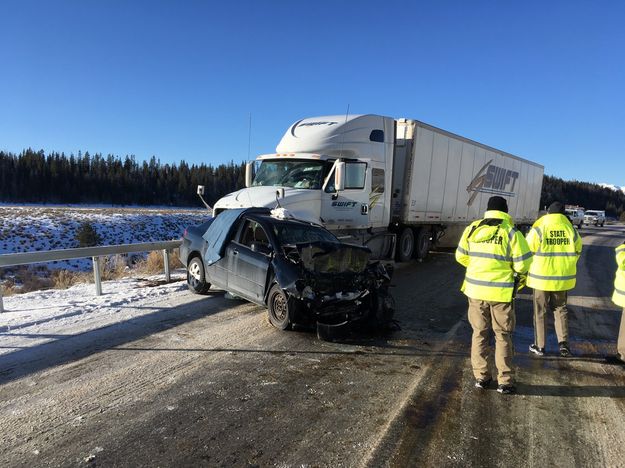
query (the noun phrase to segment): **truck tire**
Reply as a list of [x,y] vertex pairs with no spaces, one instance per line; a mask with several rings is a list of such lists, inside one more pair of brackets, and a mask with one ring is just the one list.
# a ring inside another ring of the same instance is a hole
[[421,260],[426,258],[428,254],[429,250],[431,246],[431,231],[427,228],[422,228],[418,230],[416,241],[415,257]]
[[604,226],[604,222],[602,222],[600,226],[603,227]]
[[286,330],[290,328],[294,305],[293,300],[289,298],[278,284],[274,284],[270,290],[267,301],[268,311],[268,317],[271,324],[276,328],[280,330]]
[[409,227],[404,227],[400,234],[397,251],[397,260],[400,262],[404,262],[409,261],[413,257],[415,249],[415,238],[413,230]]
[[187,283],[190,291],[196,294],[205,294],[210,288],[210,283],[206,282],[204,266],[201,258],[196,256],[189,261],[187,267]]

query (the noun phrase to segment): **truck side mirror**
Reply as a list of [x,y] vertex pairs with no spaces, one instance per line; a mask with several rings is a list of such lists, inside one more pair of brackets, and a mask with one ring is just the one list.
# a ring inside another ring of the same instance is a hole
[[337,162],[335,169],[335,190],[338,192],[344,190],[345,170],[345,162]]
[[212,212],[212,206],[211,208],[204,199],[203,196],[205,192],[205,186],[203,185],[198,185],[197,188],[197,194],[207,209]]
[[245,174],[245,185],[246,187],[250,187],[252,186],[253,176],[253,167],[254,163],[253,161],[246,163]]

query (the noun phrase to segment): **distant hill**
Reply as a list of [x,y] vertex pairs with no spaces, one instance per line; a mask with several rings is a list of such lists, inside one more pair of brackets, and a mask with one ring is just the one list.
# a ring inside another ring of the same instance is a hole
[[619,191],[625,193],[625,186],[620,187],[612,184],[608,184],[602,183],[600,184],[598,184],[602,187],[611,189],[615,191]]
[[543,180],[541,199],[541,209],[556,200],[561,201],[567,204],[576,205],[589,209],[605,210],[607,216],[618,218],[625,216],[625,193],[621,190],[603,185],[579,181],[568,181],[555,177],[546,175]]

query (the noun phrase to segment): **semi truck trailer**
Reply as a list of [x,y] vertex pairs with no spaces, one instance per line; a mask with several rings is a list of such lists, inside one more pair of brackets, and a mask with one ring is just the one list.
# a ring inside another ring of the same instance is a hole
[[544,169],[541,165],[416,120],[367,114],[317,117],[302,119],[291,125],[277,146],[275,153],[261,155],[246,165],[246,187],[217,200],[213,210],[215,215],[226,209],[256,206],[260,207],[283,208],[297,218],[322,225],[344,240],[369,246],[376,256],[383,258],[394,256],[400,261],[425,257],[433,244],[455,246],[464,227],[483,216],[488,199],[495,194],[507,199],[510,214],[520,228],[529,227],[537,218]]

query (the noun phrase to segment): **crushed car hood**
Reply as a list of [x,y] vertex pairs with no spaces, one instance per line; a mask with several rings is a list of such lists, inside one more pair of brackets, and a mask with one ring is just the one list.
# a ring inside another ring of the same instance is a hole
[[321,274],[328,273],[363,273],[367,266],[372,253],[365,247],[347,244],[340,244],[328,242],[312,242],[314,243],[298,244],[294,246],[298,251],[302,266],[308,271]]

